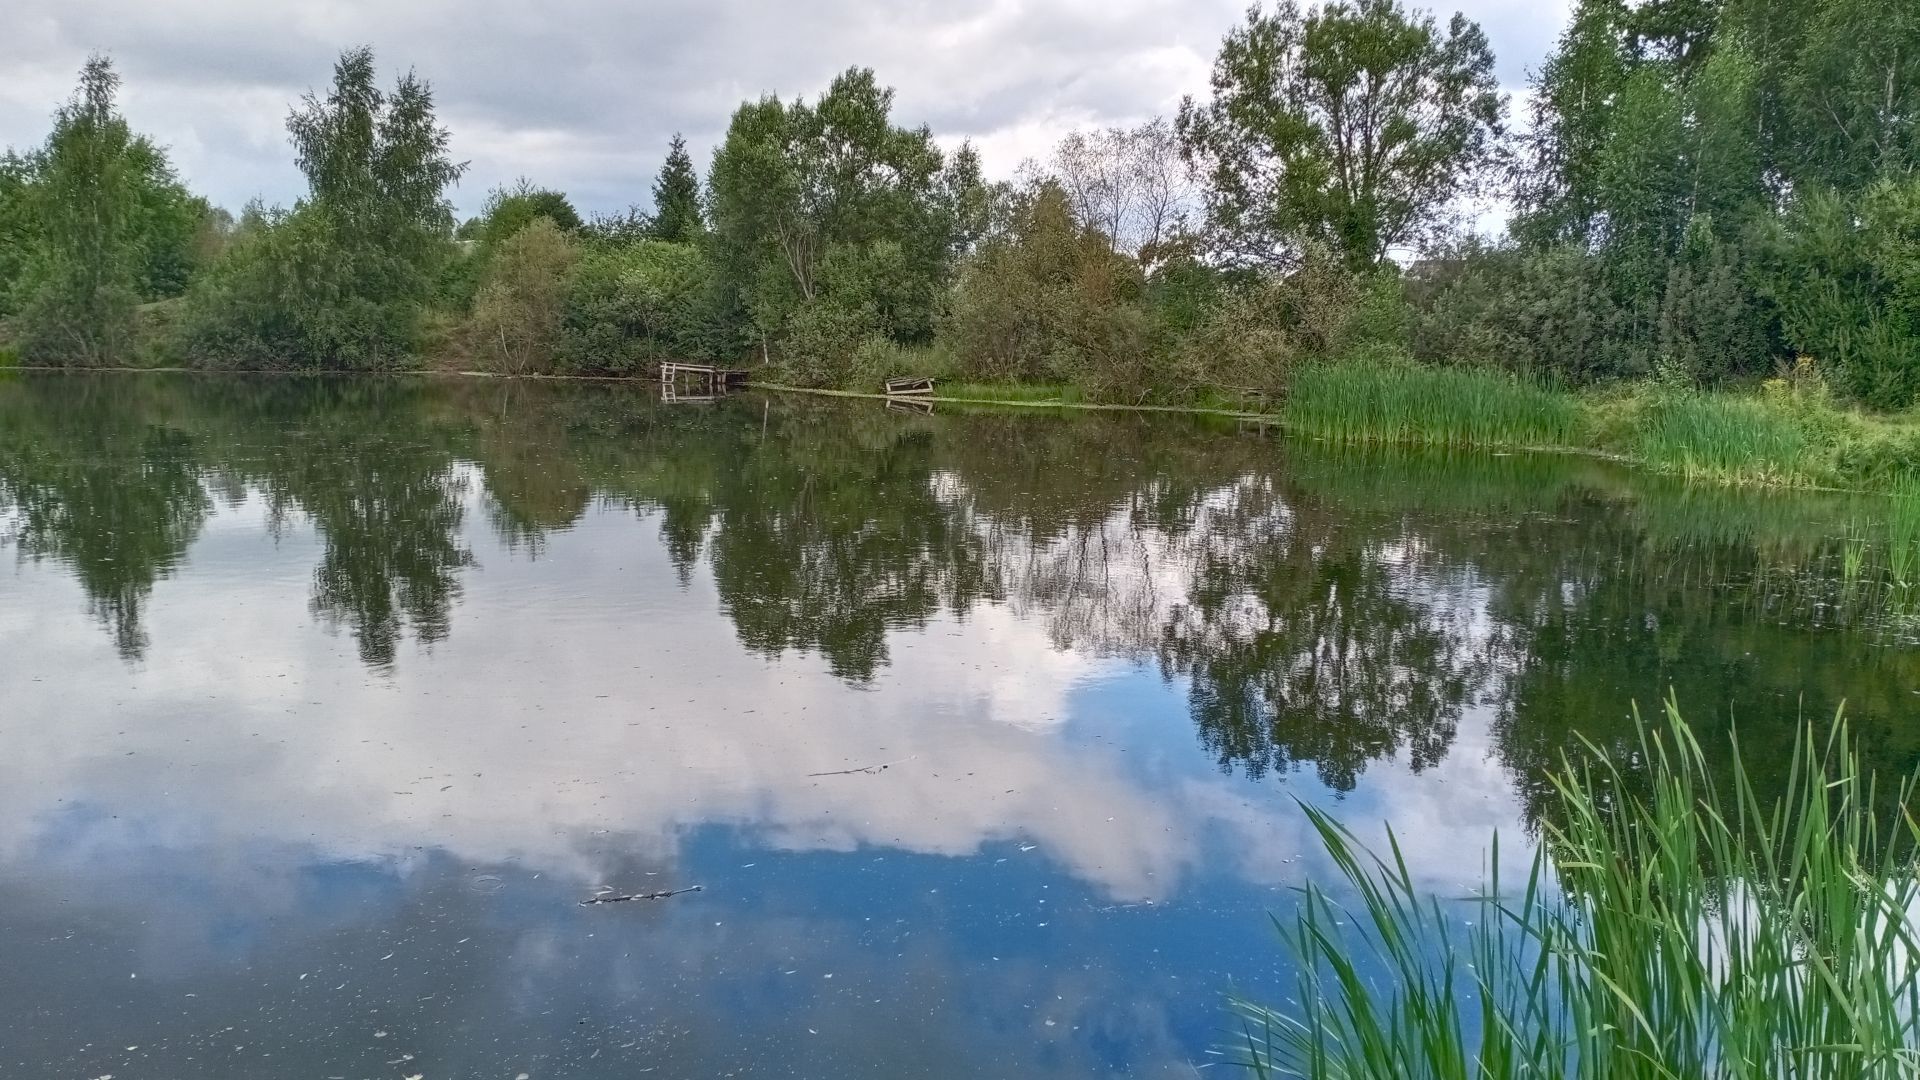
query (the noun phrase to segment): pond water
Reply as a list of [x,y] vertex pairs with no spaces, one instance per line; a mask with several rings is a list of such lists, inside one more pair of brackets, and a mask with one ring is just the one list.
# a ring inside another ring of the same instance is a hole
[[[1765,776],[1780,769],[1796,724],[1847,704],[1875,765],[1906,771],[1920,759],[1909,574],[1920,537],[1875,500],[1688,489],[1587,460],[1338,450],[1186,417],[1015,413],[923,416],[792,397],[661,404],[640,386],[122,376],[16,376],[0,384],[0,1075],[54,1077],[1192,1076],[1229,1034],[1228,992],[1283,1000],[1290,976],[1271,924],[1306,878],[1329,873],[1298,804],[1324,805],[1371,835],[1390,823],[1422,881],[1455,896],[1476,884],[1489,838],[1524,846],[1548,804],[1543,769],[1578,737],[1619,746],[1634,738],[1630,710],[1672,694],[1709,733],[1737,721]],[[584,899],[694,888],[667,898],[583,906]]]

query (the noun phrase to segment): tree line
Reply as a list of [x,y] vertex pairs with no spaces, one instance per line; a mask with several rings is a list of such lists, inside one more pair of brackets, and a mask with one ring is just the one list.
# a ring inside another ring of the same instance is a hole
[[[1575,385],[1636,380],[1705,387],[1792,370],[1871,407],[1905,408],[1920,390],[1920,15],[1872,0],[1582,0],[1533,80],[1524,123],[1514,123],[1482,29],[1387,0],[1339,0],[1309,9],[1283,0],[1253,10],[1222,41],[1208,86],[1163,120],[1074,136],[1008,181],[988,181],[971,146],[944,151],[927,128],[904,126],[871,69],[849,69],[812,100],[765,97],[737,109],[703,177],[676,135],[645,209],[585,219],[563,194],[526,180],[495,190],[477,218],[457,223],[446,192],[461,176],[426,82],[409,73],[383,89],[369,49],[342,54],[329,87],[296,103],[286,125],[308,192],[289,209],[251,205],[235,220],[185,190],[158,146],[127,130],[110,62],[92,59],[42,148],[0,159],[0,315],[21,358],[47,364],[173,363],[236,368],[391,370],[428,364],[523,373],[637,374],[665,357],[752,365],[793,384],[871,388],[889,374],[924,374],[970,382],[1067,384],[1101,400],[1164,401],[1281,390],[1296,366],[1353,357],[1495,367]],[[1498,238],[1479,236],[1464,218],[1488,199],[1513,209]]]

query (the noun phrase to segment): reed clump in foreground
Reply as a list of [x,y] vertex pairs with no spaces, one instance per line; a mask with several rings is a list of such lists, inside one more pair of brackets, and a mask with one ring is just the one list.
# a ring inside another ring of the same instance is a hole
[[1581,404],[1574,397],[1505,373],[1483,369],[1435,367],[1408,362],[1355,360],[1305,365],[1289,380],[1284,420],[1293,431],[1334,441],[1403,443],[1499,448],[1576,446],[1580,441]]
[[1735,748],[1730,780],[1716,782],[1693,732],[1670,702],[1662,722],[1642,725],[1640,743],[1566,759],[1554,777],[1558,806],[1522,881],[1503,880],[1495,840],[1484,895],[1465,901],[1427,897],[1416,888],[1396,840],[1380,856],[1323,813],[1309,813],[1353,900],[1310,886],[1294,919],[1280,930],[1300,969],[1297,998],[1282,1009],[1243,1001],[1241,1059],[1260,1074],[1325,1078],[1774,1078],[1910,1077],[1920,1070],[1920,957],[1910,913],[1919,899],[1911,859],[1917,826],[1907,811],[1910,781],[1889,804],[1862,770],[1841,721],[1823,735],[1802,732],[1783,791],[1771,796],[1756,789]]

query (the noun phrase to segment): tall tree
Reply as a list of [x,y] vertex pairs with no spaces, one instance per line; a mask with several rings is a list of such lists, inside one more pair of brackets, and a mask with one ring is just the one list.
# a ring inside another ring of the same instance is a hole
[[38,240],[18,287],[22,292],[18,321],[23,354],[38,362],[100,365],[124,361],[132,349],[134,318],[145,251],[139,228],[139,145],[115,105],[120,80],[107,57],[93,56],[86,62],[74,97],[56,113],[53,130],[37,160],[30,206],[39,226]]
[[1514,230],[1522,240],[1534,244],[1587,240],[1600,214],[1600,162],[1610,134],[1613,110],[1629,74],[1629,57],[1623,39],[1629,17],[1623,0],[1579,0],[1557,47],[1533,79],[1528,131],[1522,142],[1524,156],[1518,176]]
[[1355,269],[1377,265],[1394,248],[1420,244],[1431,237],[1451,201],[1474,190],[1497,151],[1506,105],[1494,78],[1492,53],[1480,27],[1456,13],[1443,32],[1429,14],[1411,12],[1395,0],[1336,0],[1304,15],[1295,0],[1282,0],[1268,13],[1256,7],[1223,44],[1214,66],[1210,101],[1183,101],[1177,125],[1188,156],[1207,182],[1207,217],[1224,251],[1240,260],[1264,264],[1289,264],[1307,242],[1325,243]]
[[466,169],[449,156],[449,133],[437,123],[430,87],[410,72],[400,77],[389,94],[376,87],[373,52],[361,47],[341,54],[327,95],[307,94],[288,118],[288,130],[310,192],[290,214],[268,214],[264,228],[254,228],[212,282],[197,291],[188,318],[189,349],[206,359],[245,366],[382,369],[409,363],[418,336],[420,316],[450,243],[454,218],[445,191]]
[[682,135],[677,133],[672,136],[668,155],[653,185],[652,235],[656,239],[678,243],[691,242],[704,232],[705,225],[700,204],[700,182]]
[[713,230],[721,277],[767,339],[780,339],[794,329],[796,316],[807,315],[815,331],[832,322],[834,346],[877,333],[910,340],[930,333],[937,304],[965,235],[960,213],[976,201],[960,193],[977,184],[977,159],[969,152],[958,153],[950,169],[927,128],[897,128],[890,117],[894,92],[877,84],[871,70],[853,69],[841,74],[814,104],[797,100],[788,106],[772,96],[739,107],[711,171]]
[[1104,232],[1120,250],[1151,263],[1160,247],[1186,228],[1195,197],[1189,168],[1182,159],[1179,135],[1164,118],[1157,118],[1130,129],[1114,127],[1092,132],[1073,132],[1056,147],[1047,169],[1070,199],[1074,213],[1081,221]]

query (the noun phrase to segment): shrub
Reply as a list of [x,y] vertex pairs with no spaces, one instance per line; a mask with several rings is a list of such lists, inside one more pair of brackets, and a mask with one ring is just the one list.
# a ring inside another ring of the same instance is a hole
[[423,307],[417,298],[374,290],[366,270],[344,254],[336,227],[324,207],[308,203],[293,213],[271,212],[260,227],[243,235],[222,262],[200,278],[189,293],[180,323],[181,352],[203,366],[272,369],[392,370],[413,364]]
[[1069,378],[1104,396],[1134,396],[1166,378],[1153,361],[1157,334],[1144,304],[1145,281],[1136,263],[1115,251],[1108,237],[1079,223],[1059,185],[1047,181],[1022,196],[1009,225],[983,244],[961,271],[941,334],[966,377],[997,381],[1041,382]]
[[1661,303],[1658,329],[1659,363],[1664,370],[1695,384],[1712,384],[1765,371],[1774,351],[1770,339],[1771,311],[1746,281],[1749,262],[1741,248],[1715,238],[1704,219],[1696,219],[1689,227],[1683,251],[1669,268]]
[[643,239],[630,244],[592,246],[583,253],[572,276],[557,355],[560,368],[568,372],[622,374],[634,372],[659,359],[719,360],[739,353],[746,345],[736,323],[723,317],[709,261],[699,246]]
[[572,274],[578,256],[572,241],[551,219],[541,217],[512,234],[497,249],[475,304],[472,325],[474,344],[490,369],[510,374],[549,373],[556,369]]

